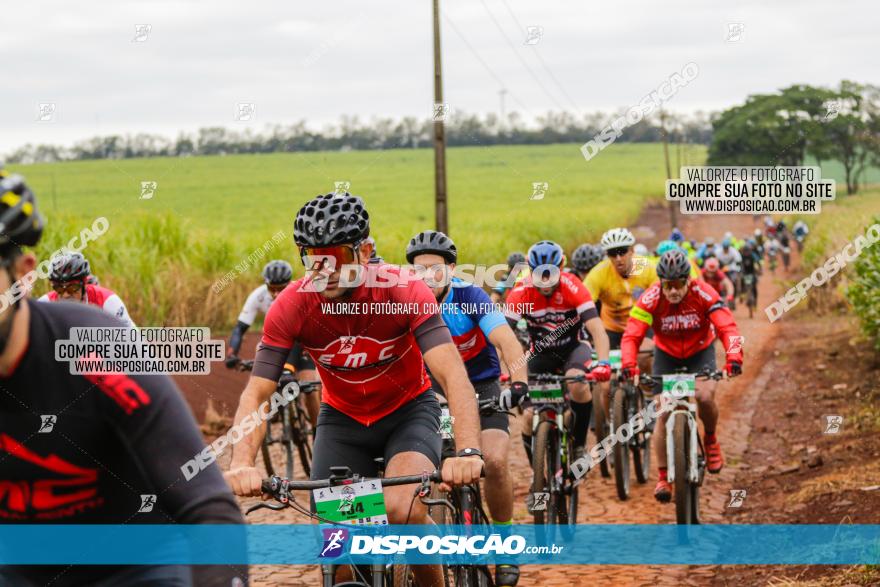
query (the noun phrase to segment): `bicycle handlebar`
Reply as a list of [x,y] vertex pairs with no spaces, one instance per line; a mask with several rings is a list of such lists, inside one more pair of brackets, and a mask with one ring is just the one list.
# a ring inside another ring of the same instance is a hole
[[[356,473],[347,478],[342,479],[290,480],[275,476],[263,480],[261,486],[264,493],[277,497],[282,493],[282,489],[291,490],[310,490],[348,484],[352,484],[367,480],[367,478]],[[440,483],[442,480],[440,471],[436,471],[419,475],[413,475],[375,479],[380,482],[382,487],[418,484],[428,481]]]
[[[304,381],[296,380],[300,392],[308,394],[320,389],[322,385],[321,381]],[[239,371],[253,371],[254,360],[243,360],[239,359],[235,364],[234,368]]]

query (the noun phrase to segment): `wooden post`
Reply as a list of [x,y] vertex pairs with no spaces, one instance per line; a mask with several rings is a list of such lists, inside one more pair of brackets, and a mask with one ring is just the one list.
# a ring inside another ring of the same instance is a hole
[[[446,109],[443,103],[441,57],[439,0],[433,0],[434,63],[434,108],[433,112],[434,122],[435,178],[435,216],[436,230],[448,234],[447,195],[445,151],[445,135],[444,120]],[[437,108],[442,109],[438,114]]]

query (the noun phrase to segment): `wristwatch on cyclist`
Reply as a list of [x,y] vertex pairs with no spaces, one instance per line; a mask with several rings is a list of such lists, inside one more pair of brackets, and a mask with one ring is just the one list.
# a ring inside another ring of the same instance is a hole
[[461,450],[457,452],[457,457],[464,457],[477,456],[483,459],[483,455],[480,449],[474,448],[466,448]]

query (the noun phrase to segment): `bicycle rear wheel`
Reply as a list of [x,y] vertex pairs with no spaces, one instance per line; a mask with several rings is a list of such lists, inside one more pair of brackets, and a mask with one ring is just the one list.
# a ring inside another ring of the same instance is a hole
[[[617,442],[613,447],[615,465],[614,470],[615,481],[618,497],[622,501],[628,500],[630,484],[629,456],[630,448],[629,441],[625,442]],[[611,432],[615,435],[620,427],[628,424],[627,419],[627,395],[624,389],[618,388],[614,390],[612,401]]]
[[284,469],[286,474],[286,478],[291,479],[294,477],[294,447],[295,449],[291,419],[291,408],[287,407],[282,410],[282,432],[281,443],[283,452],[282,457],[284,460]]
[[266,435],[261,445],[261,453],[264,465],[268,476],[270,477],[275,475],[275,470],[272,463],[269,449],[270,445],[269,436],[271,423],[267,423],[267,428]]
[[295,416],[293,420],[293,440],[297,450],[304,473],[307,478],[310,476],[312,455],[312,448],[309,422],[304,410],[300,405],[293,408],[295,412]]
[[674,455],[674,489],[676,509],[676,519],[678,524],[692,524],[694,491],[688,478],[688,460],[689,450],[688,417],[685,412],[675,412],[672,417],[674,418],[673,431]]

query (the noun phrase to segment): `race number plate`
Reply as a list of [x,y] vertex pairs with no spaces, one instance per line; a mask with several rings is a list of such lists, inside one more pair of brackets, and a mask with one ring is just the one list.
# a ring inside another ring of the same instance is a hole
[[315,506],[315,510],[318,515],[333,522],[357,525],[387,525],[388,521],[382,488],[379,479],[363,481],[359,483],[312,490]]
[[678,398],[685,397],[691,397],[695,396],[695,376],[692,374],[675,374],[673,375],[663,375],[662,390],[664,394],[668,394]]
[[621,350],[611,350],[609,353],[609,359],[610,365],[613,370],[621,370]]
[[448,408],[441,408],[440,425],[439,431],[442,439],[454,439],[453,429],[454,417],[451,416]]
[[560,384],[538,384],[529,387],[529,397],[533,403],[564,403],[564,394]]

